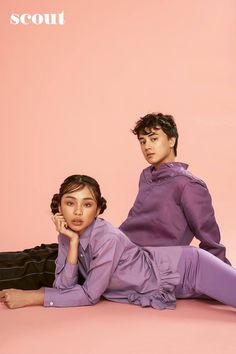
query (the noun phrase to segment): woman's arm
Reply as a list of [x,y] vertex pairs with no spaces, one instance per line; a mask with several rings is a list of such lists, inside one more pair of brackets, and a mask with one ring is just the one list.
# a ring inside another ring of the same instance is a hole
[[87,279],[83,285],[81,286],[77,284],[69,289],[47,288],[36,290],[28,290],[8,289],[0,292],[0,301],[4,303],[11,309],[33,305],[43,305],[47,307],[60,307],[83,306],[96,304],[109,285],[111,277],[118,264],[124,249],[122,243],[115,236],[110,238],[95,251],[94,251],[90,260],[90,267]]
[[65,235],[69,241],[69,247],[68,251],[67,258],[68,263],[73,264],[77,264],[78,260],[78,252],[79,238],[79,234],[75,232],[68,227],[66,222],[62,214],[61,213],[57,213],[54,215],[52,215],[52,220],[55,225],[57,231],[61,234]]
[[5,304],[8,308],[13,309],[27,306],[36,305],[43,305],[44,303],[44,289],[32,290],[7,289],[5,290],[0,291],[0,302]]
[[[58,257],[56,263],[56,279],[54,283],[59,282],[62,288],[72,287],[77,284],[78,272],[78,242],[71,242],[63,235],[59,235],[59,252]],[[44,305],[45,289],[41,288],[42,289],[33,290],[7,289],[0,291],[0,302],[5,304],[9,309],[14,309],[27,306],[38,305]]]
[[[58,256],[56,268],[56,275],[58,271],[58,276],[59,280],[64,287],[71,287],[77,283],[78,273],[78,266],[77,262],[78,258],[78,246],[79,240],[78,236],[74,241],[67,240],[68,247],[60,247],[60,245],[64,242],[60,240],[67,236],[59,235],[59,256]],[[14,309],[27,306],[38,305],[44,305],[45,289],[41,288],[42,289],[33,290],[7,289],[0,291],[0,302],[5,304],[9,309]],[[63,271],[61,274],[60,272],[63,267]],[[56,278],[55,282],[58,280]]]
[[45,293],[44,306],[57,307],[82,306],[92,305],[97,303],[102,295],[108,287],[113,273],[117,266],[124,249],[122,242],[119,242],[119,239],[114,236],[110,238],[99,247],[99,249],[93,252],[90,261],[89,259],[90,267],[89,272],[86,280],[82,286],[77,284],[71,288],[65,289],[45,288]]
[[[77,284],[71,287],[61,289],[59,285],[57,288],[47,288],[36,290],[26,290],[8,289],[0,292],[0,298],[9,308],[15,308],[33,305],[42,305],[50,307],[60,307],[83,306],[96,304],[109,286],[110,281],[113,274],[118,265],[125,248],[121,238],[116,235],[110,234],[103,236],[99,234],[90,244],[90,251],[86,253],[86,263],[89,264],[88,275],[86,280],[82,286]],[[64,235],[60,235],[61,242],[65,241],[64,248],[62,248],[61,259],[59,258],[57,267],[65,265],[63,271],[65,277],[65,267],[78,267],[78,265],[70,264],[67,260],[68,240]],[[58,276],[58,285],[63,279]],[[103,232],[102,228],[100,232]]]
[[78,245],[75,245],[76,249],[72,249],[73,254],[72,257],[76,255],[77,259],[75,264],[71,263],[68,259],[69,257],[70,243],[66,236],[60,234],[58,237],[58,256],[56,260],[55,279],[54,284],[53,282],[53,287],[60,289],[67,289],[72,287],[78,283],[78,266],[79,268],[78,261]]
[[79,235],[66,227],[66,223],[61,213],[58,213],[52,216],[52,221],[54,222],[56,229],[59,233],[58,240],[59,247],[58,248],[58,256],[56,261],[55,280],[53,286],[57,288],[63,289],[72,287],[78,283],[78,255],[79,239]]
[[[68,247],[66,248],[61,247],[61,252],[58,257],[56,267],[58,274],[60,271],[66,264],[68,264],[66,268],[68,275],[65,277],[64,286],[70,286],[76,284],[78,276],[77,277],[78,257],[78,252],[79,238],[78,234],[69,229],[67,229],[65,221],[62,215],[59,213],[51,217],[56,227],[57,231],[63,233],[68,242]],[[0,291],[0,302],[5,304],[7,307],[12,309],[22,307],[34,305],[44,305],[44,289],[40,288],[42,289],[33,290],[7,289]],[[59,234],[59,238],[64,236],[60,235]],[[68,269],[70,270],[68,273]],[[60,248],[60,241],[59,246]]]

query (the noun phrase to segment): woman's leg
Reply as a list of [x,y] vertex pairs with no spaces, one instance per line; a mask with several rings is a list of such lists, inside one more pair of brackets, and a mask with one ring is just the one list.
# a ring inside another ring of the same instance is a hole
[[195,247],[184,247],[182,256],[178,266],[178,273],[180,271],[181,279],[180,285],[176,288],[176,297],[194,297],[194,295],[203,294],[209,296],[209,297],[231,306],[236,307],[236,269],[230,266],[208,252]]
[[4,289],[13,288],[27,290],[33,290],[38,289],[41,287],[52,287],[55,276],[55,263],[58,253],[58,246],[56,243],[48,245],[43,244],[34,248],[25,250],[20,252],[0,252],[0,290]]

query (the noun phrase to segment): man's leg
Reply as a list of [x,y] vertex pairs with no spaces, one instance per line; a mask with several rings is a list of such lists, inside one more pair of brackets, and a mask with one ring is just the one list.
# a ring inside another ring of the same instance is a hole
[[31,249],[27,249],[20,252],[0,252],[0,290],[10,288],[29,290],[39,289],[41,287],[52,287],[55,277],[55,263],[58,253],[58,244],[54,243],[49,245],[43,244]]

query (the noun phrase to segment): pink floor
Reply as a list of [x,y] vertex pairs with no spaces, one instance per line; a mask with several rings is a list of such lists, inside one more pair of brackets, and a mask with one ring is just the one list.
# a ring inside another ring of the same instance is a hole
[[223,354],[236,353],[236,309],[213,302],[207,302],[196,300],[179,300],[175,311],[170,310],[160,311],[149,308],[142,308],[132,305],[127,305],[103,301],[96,306],[79,308],[49,309],[41,307],[8,310],[2,305],[0,309],[0,354],[6,354],[20,353],[25,354],[53,353],[62,354],[78,353],[89,354],[105,354],[122,353],[126,354],[183,353],[219,353]]
[[[178,300],[176,310],[167,310],[161,311],[150,308],[142,308],[138,306],[114,303],[105,300],[94,306],[75,308],[54,308],[32,307],[14,310],[7,309],[4,305],[0,305],[0,354],[173,354],[236,354],[236,309],[214,302],[195,300]],[[227,243],[228,257],[236,269],[236,247],[232,232],[232,243]]]

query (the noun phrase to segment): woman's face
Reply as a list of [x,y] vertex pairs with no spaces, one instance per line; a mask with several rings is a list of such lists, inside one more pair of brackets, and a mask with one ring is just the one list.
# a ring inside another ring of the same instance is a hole
[[63,195],[61,200],[61,204],[59,210],[63,215],[68,227],[79,234],[80,234],[92,223],[95,218],[99,213],[99,210],[97,206],[97,203],[94,197],[86,185],[83,189],[79,190],[69,193]]

